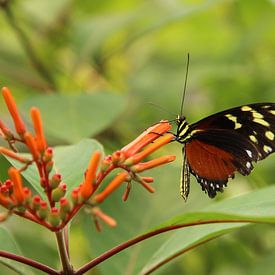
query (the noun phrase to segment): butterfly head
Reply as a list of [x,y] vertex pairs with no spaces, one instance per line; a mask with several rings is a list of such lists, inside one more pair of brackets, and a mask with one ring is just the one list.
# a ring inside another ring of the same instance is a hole
[[186,135],[188,131],[189,127],[189,124],[187,122],[185,117],[180,115],[178,115],[176,119],[177,131],[175,135],[175,140],[181,143],[183,143],[185,141]]
[[178,114],[175,120],[176,123],[178,127],[183,123],[187,120],[186,119],[185,117]]

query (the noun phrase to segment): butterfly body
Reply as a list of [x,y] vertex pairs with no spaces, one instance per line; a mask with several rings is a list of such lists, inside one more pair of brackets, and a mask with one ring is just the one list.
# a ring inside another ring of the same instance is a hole
[[177,129],[174,140],[184,145],[183,150],[183,169],[181,181],[181,194],[186,201],[190,187],[190,172],[194,175],[201,186],[203,191],[207,193],[209,197],[214,198],[217,192],[222,192],[227,183],[229,178],[234,178],[235,171],[247,176],[253,170],[253,163],[265,158],[270,154],[275,151],[275,103],[257,103],[255,104],[245,105],[226,110],[207,117],[193,124],[188,124],[184,116],[178,116],[176,120],[177,125]]

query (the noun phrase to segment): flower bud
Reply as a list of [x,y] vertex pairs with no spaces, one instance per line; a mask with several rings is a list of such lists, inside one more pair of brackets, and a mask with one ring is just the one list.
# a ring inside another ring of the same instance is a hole
[[60,200],[60,216],[63,221],[65,221],[69,212],[71,211],[71,205],[69,201],[64,197],[63,196]]
[[49,174],[50,173],[53,167],[54,163],[54,161],[50,161],[46,163],[46,170]]
[[49,213],[49,211],[48,204],[44,201],[41,200],[40,202],[40,206],[38,211],[37,212],[38,215],[41,220],[45,220]]
[[107,156],[109,157],[105,157],[101,162],[100,170],[103,172],[104,172],[108,169],[110,165],[112,160],[111,156]]
[[71,197],[72,201],[74,205],[78,204],[80,202],[79,199],[80,195],[79,197],[80,191],[80,187],[81,186],[77,187],[72,190]]
[[54,206],[51,210],[51,211],[48,217],[48,221],[53,227],[57,227],[60,224],[61,220],[59,214],[59,210],[55,207]]
[[9,189],[8,188],[5,184],[0,187],[0,192],[5,196],[9,196]]
[[32,193],[30,189],[26,187],[23,188],[24,198],[24,203],[26,204],[30,204],[31,200]]
[[14,184],[13,189],[13,195],[16,200],[18,205],[22,204],[24,200],[23,185],[22,177],[21,176],[20,171],[13,167],[10,167],[8,171],[9,176],[13,183]]
[[42,121],[40,112],[38,108],[34,107],[32,107],[30,111],[36,136],[36,140],[38,149],[40,153],[42,153],[46,150],[47,146],[47,145],[44,134],[43,129]]
[[66,213],[70,212],[71,208],[71,207],[70,203],[67,198],[63,197],[60,199],[60,207],[61,211],[66,212]]
[[8,189],[9,190],[9,194],[10,196],[13,192],[13,182],[12,181],[8,179],[8,180],[5,181],[4,184]]
[[43,159],[45,162],[48,162],[52,160],[53,154],[53,148],[49,147],[45,150],[44,154]]
[[19,114],[15,101],[10,91],[7,87],[3,87],[2,90],[2,94],[5,100],[7,106],[12,117],[16,131],[19,135],[23,135],[25,133],[26,129],[26,127],[22,119]]
[[35,195],[34,197],[33,195],[32,202],[32,209],[37,210],[39,210],[41,206],[40,203],[41,203],[41,199],[39,195]]
[[66,185],[65,183],[60,183],[58,187],[53,190],[52,191],[52,200],[55,202],[59,202],[60,199],[65,195],[67,186]]
[[55,189],[59,184],[61,182],[62,178],[61,174],[57,173],[55,174],[54,174],[50,180],[49,184],[50,184],[51,189]]
[[112,162],[113,164],[117,164],[123,162],[125,160],[125,156],[123,152],[119,151],[117,151],[113,153],[112,156]]
[[31,153],[34,160],[36,160],[40,159],[40,153],[38,149],[36,140],[33,135],[32,133],[28,132],[27,131],[24,135],[24,140],[26,144],[29,149],[30,153]]

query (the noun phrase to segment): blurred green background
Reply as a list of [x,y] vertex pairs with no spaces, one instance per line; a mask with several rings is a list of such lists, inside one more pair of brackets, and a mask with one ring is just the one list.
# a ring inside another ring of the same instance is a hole
[[[0,84],[11,89],[27,122],[28,108],[33,105],[40,106],[49,142],[52,146],[76,143],[82,138],[93,137],[103,144],[107,154],[124,146],[150,125],[162,119],[174,119],[179,110],[185,71],[186,57],[189,51],[191,58],[184,112],[190,123],[212,113],[247,103],[275,101],[275,0],[252,1],[248,0],[231,1],[221,0],[204,1],[194,0],[153,0],[71,1],[67,0],[43,1],[28,0],[22,1],[2,1],[0,13]],[[122,189],[115,193],[111,199],[102,205],[103,210],[118,220],[118,227],[114,229],[104,228],[103,233],[97,233],[88,214],[79,215],[71,227],[71,256],[73,264],[78,267],[103,251],[142,232],[174,215],[190,211],[197,211],[217,200],[221,200],[267,186],[274,182],[274,155],[260,163],[249,177],[237,176],[223,194],[219,194],[215,200],[209,200],[192,177],[189,201],[185,204],[179,194],[181,148],[180,144],[169,144],[155,155],[176,154],[178,159],[174,163],[146,173],[155,177],[156,194],[148,194],[139,186],[135,185],[127,203],[121,203]],[[271,226],[257,226],[242,229],[233,234],[224,236],[186,254],[155,273],[157,274],[274,274],[275,232]],[[14,237],[23,254],[55,267],[59,266],[54,237],[50,232],[14,216],[4,225]],[[163,235],[126,251],[103,264],[88,274],[136,274],[167,235]],[[1,179],[5,179],[7,162],[1,157],[0,167]],[[2,99],[0,105],[1,118],[10,124]],[[4,265],[0,265],[0,274],[17,274],[9,271]],[[41,274],[34,270],[33,274]]]

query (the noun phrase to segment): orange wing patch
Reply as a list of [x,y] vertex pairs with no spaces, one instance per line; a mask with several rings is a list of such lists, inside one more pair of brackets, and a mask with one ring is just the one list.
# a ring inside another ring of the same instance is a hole
[[189,166],[193,174],[195,174],[198,178],[208,180],[206,181],[221,182],[227,182],[228,178],[234,176],[236,169],[232,162],[233,158],[231,154],[223,150],[211,145],[206,144],[196,140],[194,140],[186,144],[186,154]]

